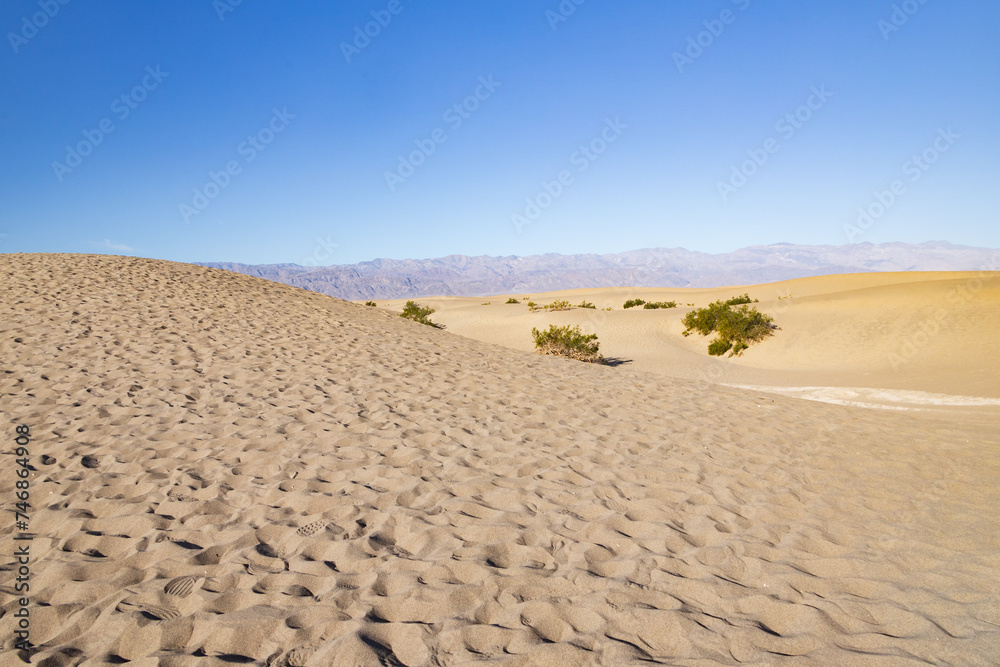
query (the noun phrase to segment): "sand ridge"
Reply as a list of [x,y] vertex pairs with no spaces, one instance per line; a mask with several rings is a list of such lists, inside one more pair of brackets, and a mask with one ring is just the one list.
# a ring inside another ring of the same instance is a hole
[[[463,665],[487,661],[509,665],[756,664],[995,664],[1000,658],[1000,552],[994,518],[1000,510],[1000,441],[992,415],[906,414],[822,404],[618,367],[602,367],[513,350],[405,321],[390,313],[224,271],[152,260],[78,255],[1,255],[0,394],[7,429],[30,424],[39,458],[32,481],[33,517],[32,639],[46,664],[136,664]],[[12,648],[15,570],[6,556],[0,573],[2,664],[22,664]],[[14,477],[0,476],[0,500],[10,509]],[[12,525],[0,526],[4,554],[12,553]]]

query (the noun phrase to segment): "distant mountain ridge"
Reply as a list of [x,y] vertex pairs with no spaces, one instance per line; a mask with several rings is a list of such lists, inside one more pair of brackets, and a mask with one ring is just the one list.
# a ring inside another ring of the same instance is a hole
[[454,255],[431,259],[380,259],[354,264],[323,267],[305,267],[294,264],[252,265],[222,262],[198,263],[203,266],[219,268],[296,286],[348,300],[401,298],[427,296],[478,296],[618,286],[651,287],[709,287],[762,283],[819,275],[862,272],[915,271],[1000,270],[1000,250],[956,245],[939,240],[920,244],[894,243],[864,243],[840,246],[779,244],[746,247],[729,253],[712,254],[677,248],[644,249],[614,254],[544,255],[495,257]]

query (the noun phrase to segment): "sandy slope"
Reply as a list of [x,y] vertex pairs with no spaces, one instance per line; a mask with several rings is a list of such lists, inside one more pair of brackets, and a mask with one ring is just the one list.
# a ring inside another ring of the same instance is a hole
[[[438,297],[416,299],[439,310],[433,318],[455,333],[528,351],[532,349],[531,327],[546,328],[548,324],[578,324],[589,332],[597,333],[605,355],[630,362],[628,367],[678,377],[738,385],[770,385],[792,387],[859,387],[928,392],[1000,399],[1000,272],[913,272],[837,275],[793,280],[770,284],[709,289],[626,289],[574,290],[541,294],[517,295],[522,305],[505,305],[508,296],[477,298]],[[746,292],[761,301],[756,307],[774,316],[781,329],[773,338],[735,358],[711,358],[706,353],[707,340],[699,335],[683,338],[681,319],[693,303],[699,307]],[[524,304],[529,298],[543,305],[562,298],[576,305],[585,300],[601,308],[612,305],[613,311],[575,309],[567,312],[529,312]],[[650,301],[676,301],[682,306],[674,310],[621,309],[623,302],[634,297]],[[379,302],[379,306],[400,311],[404,300]],[[892,404],[899,396],[882,395]]]
[[[33,433],[31,627],[37,664],[219,665],[242,661],[280,665],[523,665],[738,664],[996,664],[1000,657],[1000,544],[994,519],[1000,512],[1000,441],[994,414],[875,411],[799,400],[642,372],[635,364],[607,368],[521,352],[407,322],[386,312],[219,270],[142,259],[56,255],[1,255],[0,260],[0,398],[8,440],[21,423]],[[0,665],[22,664],[13,647],[13,521],[0,528],[3,553]],[[0,479],[0,498],[9,517],[15,479],[10,459]]]

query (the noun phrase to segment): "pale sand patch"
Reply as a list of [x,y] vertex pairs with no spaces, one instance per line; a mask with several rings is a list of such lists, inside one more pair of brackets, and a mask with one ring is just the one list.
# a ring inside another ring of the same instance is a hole
[[887,390],[858,387],[776,387],[745,385],[725,385],[733,387],[778,394],[827,403],[864,407],[903,410],[922,409],[928,407],[989,407],[1000,406],[1000,399],[996,399],[968,396],[959,396],[928,392],[896,390]]
[[[8,443],[18,423],[31,428],[31,639],[39,648],[34,664],[257,665],[343,666],[504,664],[508,665],[771,664],[997,664],[1000,660],[999,435],[993,413],[880,411],[820,403],[665,376],[630,365],[598,366],[513,350],[404,321],[395,314],[224,271],[144,259],[72,255],[0,255],[0,401]],[[13,648],[15,563],[12,519],[0,525],[0,665],[23,665]],[[11,457],[0,477],[0,504],[10,518],[16,478]],[[648,311],[627,316],[654,329],[661,320]]]

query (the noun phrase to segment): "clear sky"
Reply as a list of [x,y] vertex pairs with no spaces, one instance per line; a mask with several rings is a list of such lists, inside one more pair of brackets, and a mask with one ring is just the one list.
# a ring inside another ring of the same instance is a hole
[[390,258],[624,251],[644,247],[679,247],[716,253],[776,241],[810,244],[939,240],[1000,248],[1000,4],[992,0],[706,1],[491,0],[250,1],[3,0],[0,17],[0,252],[108,252],[186,261],[328,264]]

